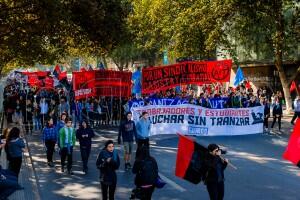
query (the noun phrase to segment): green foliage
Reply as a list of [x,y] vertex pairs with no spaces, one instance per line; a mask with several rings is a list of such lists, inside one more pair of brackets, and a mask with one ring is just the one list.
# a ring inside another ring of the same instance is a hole
[[111,50],[121,41],[126,30],[124,24],[128,11],[128,4],[122,0],[112,0],[108,1],[96,0],[9,0],[4,0],[0,2],[0,65],[4,66],[8,64],[15,65],[21,64],[26,65],[32,65],[37,62],[47,64],[51,64],[69,56],[88,55],[97,55]]

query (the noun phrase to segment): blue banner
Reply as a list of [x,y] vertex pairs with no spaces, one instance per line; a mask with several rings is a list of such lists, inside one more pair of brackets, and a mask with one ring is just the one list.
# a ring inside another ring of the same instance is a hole
[[[141,100],[143,99],[132,100],[127,103],[129,103],[129,107],[130,109],[133,107],[141,107],[145,106],[145,102],[149,102],[150,105],[175,105],[188,104],[189,102],[189,100],[187,99],[175,98],[174,99],[170,98],[147,98],[149,99]],[[224,97],[220,98],[211,98],[209,99],[209,103],[213,109],[222,109],[228,100],[228,97]]]

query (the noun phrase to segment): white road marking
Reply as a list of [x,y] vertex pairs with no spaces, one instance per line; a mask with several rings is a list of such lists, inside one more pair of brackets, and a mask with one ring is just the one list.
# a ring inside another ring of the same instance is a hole
[[159,174],[159,175],[161,178],[163,180],[168,184],[177,190],[181,192],[183,192],[187,191],[187,190],[176,183],[160,173]]

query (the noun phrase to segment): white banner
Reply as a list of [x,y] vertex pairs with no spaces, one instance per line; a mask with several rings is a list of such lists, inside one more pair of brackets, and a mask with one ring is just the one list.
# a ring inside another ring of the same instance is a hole
[[247,108],[237,108],[215,109],[210,109],[194,105],[178,105],[168,106],[166,105],[156,106],[150,105],[152,106],[138,107],[132,109],[134,121],[138,121],[140,116],[144,111],[148,112],[151,123],[151,135],[166,134],[172,134],[181,133],[186,135],[205,136],[224,136],[241,135],[262,133],[263,131],[264,107],[262,106]]

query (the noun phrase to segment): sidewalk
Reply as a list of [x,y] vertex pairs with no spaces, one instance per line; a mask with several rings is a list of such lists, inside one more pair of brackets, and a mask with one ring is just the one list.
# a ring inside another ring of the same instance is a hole
[[[24,186],[24,190],[18,190],[11,195],[8,199],[11,200],[40,200],[39,188],[37,184],[36,173],[35,173],[30,153],[30,149],[28,147],[28,144],[26,136],[23,138],[26,144],[27,149],[28,148],[28,152],[27,152],[23,154],[23,158],[21,170],[19,176],[19,183],[23,188]],[[0,158],[0,162],[3,168],[7,168],[7,164],[5,151],[2,151],[1,157]],[[4,124],[3,128],[4,130],[7,126],[6,120],[4,120]]]

